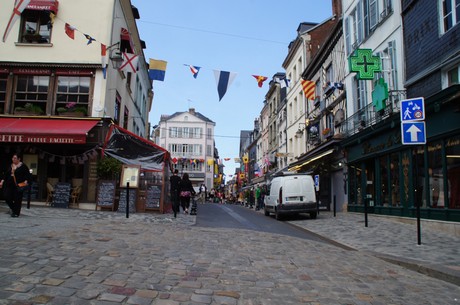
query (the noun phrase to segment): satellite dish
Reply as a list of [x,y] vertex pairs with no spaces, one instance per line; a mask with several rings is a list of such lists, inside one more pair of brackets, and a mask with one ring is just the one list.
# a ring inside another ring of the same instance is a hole
[[345,118],[345,114],[343,109],[338,109],[335,114],[334,117],[334,122],[335,126],[337,126],[341,124],[344,120]]

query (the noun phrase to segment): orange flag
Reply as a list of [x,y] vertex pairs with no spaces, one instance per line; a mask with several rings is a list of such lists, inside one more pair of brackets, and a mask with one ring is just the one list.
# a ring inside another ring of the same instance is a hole
[[267,77],[264,76],[252,75],[257,81],[258,82],[258,86],[261,87],[263,86],[263,82],[268,79],[267,78]]
[[301,79],[301,83],[303,90],[304,93],[307,98],[311,100],[314,100],[315,96],[315,82]]

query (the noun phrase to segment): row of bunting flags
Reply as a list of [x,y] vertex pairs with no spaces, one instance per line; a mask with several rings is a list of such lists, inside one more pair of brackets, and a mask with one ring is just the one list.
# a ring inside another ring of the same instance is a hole
[[[219,97],[219,102],[224,97],[229,87],[237,76],[237,72],[233,72],[218,70],[213,70],[217,85],[217,89]],[[151,80],[164,81],[166,72],[167,61],[162,60],[150,59],[149,64],[149,77]],[[31,0],[16,0],[14,9],[6,28],[3,37],[4,43],[12,27]],[[119,70],[126,72],[136,73],[138,69],[138,55],[124,52],[122,54],[123,61]],[[74,41],[76,32],[80,32],[87,40],[86,44],[89,45],[97,41],[94,37],[78,30],[75,26],[65,22],[64,30],[67,36]],[[315,82],[301,79],[301,86],[306,97],[311,100],[315,100]],[[104,78],[106,78],[107,58],[107,50],[113,46],[108,46],[100,42],[101,48],[101,62]],[[290,80],[285,77],[274,77],[274,82],[279,83],[281,88],[290,87]],[[196,79],[200,71],[201,67],[193,65],[183,64],[190,69],[192,76]],[[252,75],[255,79],[259,88],[262,88],[264,83],[269,77],[258,75]],[[52,14],[51,21],[51,27],[56,17],[53,12],[49,12]],[[121,33],[129,35],[128,31],[123,28]],[[335,88],[343,90],[343,87],[337,86]]]

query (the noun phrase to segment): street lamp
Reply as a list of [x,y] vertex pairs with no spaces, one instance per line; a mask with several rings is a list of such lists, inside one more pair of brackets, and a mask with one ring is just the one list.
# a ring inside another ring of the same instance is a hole
[[110,50],[109,57],[112,62],[112,64],[113,68],[118,70],[121,66],[123,62],[123,59],[122,54],[119,47],[120,47],[120,42],[115,43],[107,47],[107,50]]

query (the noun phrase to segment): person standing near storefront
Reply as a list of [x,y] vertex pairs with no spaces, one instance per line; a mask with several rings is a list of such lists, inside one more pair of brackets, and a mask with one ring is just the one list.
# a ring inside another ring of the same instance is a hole
[[0,182],[0,186],[3,188],[4,192],[5,200],[11,210],[11,217],[19,217],[21,210],[22,205],[23,193],[31,179],[29,169],[25,164],[21,162],[21,157],[17,154],[12,155],[12,162],[11,166],[7,169],[3,178]]
[[190,204],[191,196],[194,196],[196,193],[193,187],[192,183],[189,179],[189,175],[185,172],[182,177],[182,179],[180,183],[180,199],[182,208],[185,214],[188,214]]
[[177,216],[177,212],[179,212],[180,198],[179,200],[180,185],[181,179],[178,175],[178,171],[179,170],[175,169],[172,176],[170,178],[170,191],[173,211],[175,219]]

